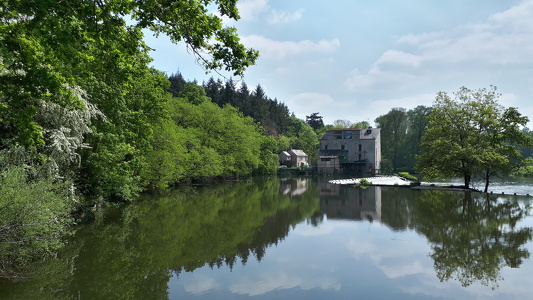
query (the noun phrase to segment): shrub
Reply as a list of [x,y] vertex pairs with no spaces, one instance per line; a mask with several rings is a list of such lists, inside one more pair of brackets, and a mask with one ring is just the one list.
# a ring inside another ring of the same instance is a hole
[[361,180],[360,178],[359,185],[364,186],[372,185],[372,182],[371,182],[365,178],[362,178]]
[[61,239],[73,222],[70,213],[73,207],[72,201],[68,199],[68,184],[51,179],[32,180],[26,168],[20,167],[15,167],[0,174],[0,277],[16,277],[24,270],[27,265],[36,259],[44,256],[59,248],[62,244]]
[[418,178],[416,176],[412,175],[407,172],[399,172],[399,176],[409,180],[418,181]]

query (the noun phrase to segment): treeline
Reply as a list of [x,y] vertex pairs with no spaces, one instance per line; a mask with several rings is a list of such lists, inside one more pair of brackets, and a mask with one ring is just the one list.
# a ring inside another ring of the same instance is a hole
[[318,140],[323,131],[317,130],[308,121],[304,121],[295,117],[293,113],[289,113],[289,108],[282,102],[267,96],[263,88],[258,84],[255,89],[250,90],[244,81],[236,82],[231,79],[224,81],[211,78],[200,85],[195,81],[186,81],[181,73],[177,73],[169,76],[168,78],[170,82],[169,92],[176,97],[191,94],[191,88],[199,91],[198,86],[203,87],[202,96],[222,108],[229,105],[236,108],[245,116],[251,118],[263,128],[265,134],[273,138],[268,147],[274,154],[293,148],[302,150],[308,154],[312,162],[316,162],[318,146]]
[[[231,79],[224,81],[212,77],[201,85],[205,90],[206,95],[214,103],[222,107],[227,104],[237,108],[246,116],[250,117],[260,123],[267,133],[276,137],[280,135],[286,135],[290,124],[289,117],[289,109],[284,103],[280,102],[276,99],[270,99],[267,95],[259,83],[254,90],[250,90],[244,81],[236,82]],[[169,90],[176,98],[185,87],[186,82],[181,73],[169,75],[169,81],[172,83]]]
[[[208,69],[224,69],[239,77],[257,58],[257,52],[240,44],[235,30],[222,27],[221,17],[208,13],[207,6],[213,4],[224,17],[237,18],[235,1],[216,1],[167,2],[155,0],[149,3],[118,0],[104,1],[75,1],[65,0],[51,6],[46,2],[24,1],[6,1],[0,11],[0,139],[0,277],[17,277],[25,265],[60,246],[62,237],[76,220],[75,216],[90,216],[104,203],[110,201],[133,201],[142,191],[163,189],[175,183],[258,174],[271,174],[277,165],[276,152],[282,147],[299,142],[298,131],[293,139],[271,136],[251,118],[230,105],[219,105],[208,98],[203,87],[192,84],[186,86],[176,98],[169,93],[170,81],[165,75],[150,67],[149,47],[143,41],[143,29],[170,36],[173,41],[185,41],[200,62]],[[288,122],[277,130],[289,132],[291,118],[287,115],[284,120]],[[194,29],[182,24],[208,24]]]
[[[423,152],[422,144],[423,138],[428,129],[432,128],[431,120],[430,116],[434,109],[432,106],[418,106],[408,111],[404,108],[393,108],[387,113],[376,118],[375,123],[377,127],[381,128],[382,167],[384,172],[397,172],[401,171],[416,172],[417,157]],[[515,147],[524,158],[533,158],[533,147],[521,145],[520,143],[516,143]],[[522,127],[521,132],[533,139],[533,131],[526,127]],[[453,124],[442,124],[438,126],[453,126]],[[444,145],[445,148],[450,148],[452,145]],[[476,106],[470,105],[471,109]],[[460,125],[457,120],[456,126]]]
[[[141,192],[162,190],[180,183],[263,174],[274,174],[279,166],[277,153],[292,147],[303,149],[315,157],[318,140],[316,133],[303,121],[289,115],[287,107],[262,95],[257,97],[260,86],[243,100],[279,109],[282,113],[272,120],[272,114],[245,116],[241,109],[231,105],[231,99],[241,95],[242,89],[229,96],[221,94],[216,104],[206,93],[206,88],[193,82],[185,82],[177,89],[173,81],[154,69],[140,68],[140,77],[130,77],[116,86],[104,81],[80,81],[80,85],[69,88],[81,104],[73,107],[63,107],[59,104],[36,101],[34,121],[36,139],[23,135],[12,117],[15,107],[11,105],[5,109],[2,135],[0,139],[2,176],[0,182],[0,212],[4,230],[2,240],[31,240],[32,244],[1,244],[4,255],[0,259],[11,262],[7,266],[20,265],[20,253],[31,253],[19,245],[26,245],[34,250],[51,248],[74,221],[69,212],[77,210],[86,215],[107,201],[133,201]],[[25,226],[34,226],[36,230],[28,231]],[[43,218],[42,224],[34,221]],[[30,212],[22,216],[19,212]]]
[[432,107],[422,106],[418,106],[410,111],[403,108],[393,108],[387,113],[378,117],[374,121],[377,127],[381,128],[382,169],[386,172],[413,171],[416,163],[416,155],[420,154],[420,143],[429,125],[429,116],[432,111]]

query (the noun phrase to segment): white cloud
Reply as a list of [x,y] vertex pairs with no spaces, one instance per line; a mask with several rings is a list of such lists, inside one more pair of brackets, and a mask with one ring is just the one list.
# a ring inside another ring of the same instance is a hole
[[237,6],[241,20],[246,21],[254,21],[258,19],[261,14],[270,10],[270,6],[268,4],[269,0],[247,0],[243,1],[239,1]]
[[306,65],[311,66],[318,66],[334,64],[336,62],[335,58],[331,57],[327,58],[314,61],[311,61],[306,64]]
[[267,22],[271,24],[288,23],[296,21],[301,19],[303,15],[304,9],[297,9],[296,11],[290,12],[282,10],[273,9],[269,4],[269,0],[244,0],[246,1],[239,2],[237,6],[241,17],[241,20],[246,21],[258,21],[262,19],[262,16],[265,16]]
[[513,7],[503,12],[492,15],[489,19],[490,21],[500,25],[506,27],[510,25],[513,31],[520,32],[522,31],[529,32],[533,31],[533,1],[529,0],[530,1],[525,1],[520,4]]
[[415,74],[410,73],[408,70],[401,69],[395,70],[387,70],[387,68],[382,69],[381,65],[375,64],[366,74],[358,69],[353,70],[348,78],[344,82],[344,86],[349,90],[364,93],[369,93],[387,90],[396,89],[400,87],[404,89],[414,84],[419,84],[422,79],[418,80]]
[[377,60],[376,65],[390,64],[391,65],[401,65],[415,68],[419,66],[421,62],[422,58],[419,56],[395,50],[388,50]]
[[288,23],[296,21],[301,19],[304,11],[304,9],[299,9],[294,12],[289,12],[276,10],[272,10],[272,11],[268,19],[267,18],[268,23],[274,24],[279,23]]
[[260,51],[261,57],[279,59],[283,59],[289,56],[299,55],[307,53],[326,53],[334,51],[340,47],[340,43],[338,39],[326,40],[322,40],[317,42],[306,40],[296,42],[292,41],[275,41],[259,35],[250,35],[252,36],[243,37],[242,41],[247,47],[251,47]]
[[425,44],[423,43],[431,42],[435,40],[441,39],[446,35],[442,32],[428,32],[430,33],[413,34],[409,33],[411,34],[404,35],[398,38],[396,42],[400,44],[405,43],[405,44],[416,45]]
[[490,80],[499,80],[500,84],[506,79],[496,77],[504,70],[508,75],[529,72],[533,63],[533,0],[529,0],[507,10],[489,17],[483,22],[473,24],[469,23],[446,31],[430,32],[415,34],[410,33],[396,38],[397,49],[386,50],[366,71],[362,71],[360,67],[354,69],[344,81],[344,86],[351,91],[368,93],[379,91],[403,89],[408,87],[414,90],[423,88],[431,82],[444,85],[448,82],[463,80],[459,85],[467,85],[471,83],[483,83],[487,86],[498,83]]
[[302,93],[297,95],[290,98],[287,102],[288,107],[290,107],[292,111],[296,112],[298,118],[305,120],[306,115],[309,115],[314,112],[320,112],[324,108],[329,108],[336,105],[334,100],[330,96],[326,94],[316,93]]

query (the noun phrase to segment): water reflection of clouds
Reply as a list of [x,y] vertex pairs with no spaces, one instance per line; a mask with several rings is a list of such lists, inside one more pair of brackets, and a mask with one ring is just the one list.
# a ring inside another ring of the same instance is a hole
[[339,291],[342,285],[333,278],[321,277],[305,277],[293,274],[289,274],[285,272],[276,271],[260,274],[255,277],[241,277],[236,284],[232,284],[229,288],[229,290],[234,293],[255,296],[265,294],[276,290],[296,288],[304,290],[310,290],[316,288],[327,290]]
[[304,226],[297,226],[292,232],[292,234],[306,237],[317,236],[326,236],[331,234],[334,229],[334,225],[333,227],[330,223],[323,223],[316,227]]
[[[287,272],[277,271],[266,271],[262,273],[254,273],[249,276],[241,276],[237,278],[227,274],[224,276],[225,270],[214,270],[213,276],[208,276],[204,274],[197,274],[190,276],[182,276],[179,280],[183,286],[184,291],[188,294],[197,296],[218,290],[226,289],[233,294],[237,294],[251,296],[256,296],[265,294],[271,292],[296,288],[303,290],[321,289],[324,290],[339,291],[341,288],[341,284],[336,278],[325,276],[316,276],[316,274],[307,276],[300,274],[292,274]],[[196,273],[202,272],[197,269]],[[202,271],[207,271],[204,267]],[[175,288],[171,286],[171,291]]]
[[[359,259],[363,256],[367,256],[388,278],[396,278],[409,275],[418,274],[434,274],[431,259],[427,258],[430,249],[426,242],[421,240],[415,233],[409,232],[405,232],[401,234],[390,232],[388,229],[375,226],[374,231],[382,231],[381,234],[367,236],[361,240],[354,238],[350,238],[346,244],[347,249],[353,254],[354,258]],[[411,236],[417,236],[412,239]]]
[[[232,272],[226,267],[212,269],[205,267],[195,270],[194,273],[182,273],[177,283],[189,295],[207,299],[215,293],[225,299],[239,297],[250,297],[269,298],[275,294],[281,297],[286,296],[297,290],[306,291],[312,295],[312,290],[325,292],[333,298],[341,299],[346,295],[369,292],[374,284],[388,287],[389,291],[384,294],[383,298],[399,296],[416,299],[420,298],[457,299],[527,299],[533,285],[533,262],[527,258],[519,269],[504,268],[500,271],[503,279],[495,291],[478,283],[474,283],[467,288],[462,287],[459,281],[451,280],[442,282],[438,279],[430,256],[433,251],[426,238],[412,230],[392,231],[384,225],[377,222],[324,220],[317,228],[305,223],[295,226],[283,242],[267,250],[267,254],[260,263],[252,259],[237,272]],[[523,223],[529,223],[532,218],[528,218]],[[532,249],[532,244],[528,243],[527,248]]]
[[[531,258],[524,261],[520,268],[514,268],[506,267],[501,270],[501,280],[495,290],[476,282],[471,285],[467,289],[463,288],[459,282],[454,280],[440,282],[436,276],[432,260],[429,256],[433,251],[425,239],[420,239],[419,235],[413,231],[393,232],[372,223],[371,235],[368,229],[361,222],[353,222],[352,235],[347,241],[345,245],[356,261],[369,259],[387,278],[403,281],[401,288],[404,292],[414,295],[425,295],[431,297],[447,299],[530,299],[533,282],[533,262]],[[531,224],[533,218],[528,218],[520,222],[522,226]],[[339,234],[339,230],[344,230],[345,225],[340,228],[334,226],[332,234]],[[524,246],[528,249],[533,249],[531,242]]]
[[186,284],[184,284],[184,289],[187,293],[196,295],[205,293],[210,291],[216,289],[220,288],[220,284],[212,277],[208,276],[204,274],[194,274],[190,280],[187,280]]

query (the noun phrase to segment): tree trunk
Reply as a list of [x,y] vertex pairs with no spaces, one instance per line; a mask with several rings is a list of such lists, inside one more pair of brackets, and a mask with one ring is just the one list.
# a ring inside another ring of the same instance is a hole
[[466,174],[465,172],[464,177],[464,184],[465,188],[469,188],[470,183],[471,179],[471,175],[470,174]]
[[487,170],[485,176],[485,184],[484,193],[487,193],[488,192],[489,182],[489,174],[490,170]]

